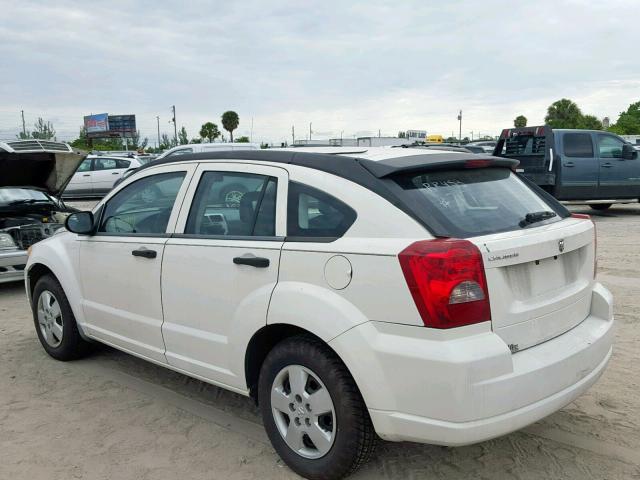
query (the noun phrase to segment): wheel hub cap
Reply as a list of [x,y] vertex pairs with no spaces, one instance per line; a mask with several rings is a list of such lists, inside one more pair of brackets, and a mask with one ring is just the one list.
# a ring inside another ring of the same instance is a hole
[[283,368],[276,376],[271,389],[271,404],[273,416],[279,432],[287,445],[298,454],[306,458],[315,459],[320,458],[328,453],[334,443],[336,428],[336,416],[333,402],[328,391],[317,375],[306,367],[295,365]]
[[40,330],[43,338],[51,347],[55,347],[59,346],[63,338],[63,321],[60,306],[54,294],[48,290],[44,290],[40,295],[37,302],[37,316]]

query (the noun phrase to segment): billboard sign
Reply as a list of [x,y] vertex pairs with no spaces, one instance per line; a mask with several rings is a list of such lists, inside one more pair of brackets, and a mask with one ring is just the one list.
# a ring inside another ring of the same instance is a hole
[[118,134],[122,137],[131,137],[135,135],[136,131],[136,120],[135,115],[109,115],[108,120],[110,134]]
[[134,137],[136,133],[136,122],[135,115],[109,115],[103,112],[103,114],[84,116],[84,124],[89,138],[106,138],[110,137],[129,138]]
[[84,117],[84,125],[87,133],[100,133],[105,132],[109,130],[109,122],[107,113],[101,113],[103,114],[90,115]]
[[408,130],[407,129],[406,134],[407,139],[414,141],[424,142],[426,140],[427,132],[423,130]]

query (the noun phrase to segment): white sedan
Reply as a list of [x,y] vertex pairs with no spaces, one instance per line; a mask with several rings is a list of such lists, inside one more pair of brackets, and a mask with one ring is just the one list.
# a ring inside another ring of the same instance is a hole
[[[143,167],[120,184],[92,211],[69,215],[66,230],[33,246],[26,270],[26,284],[38,339],[51,357],[65,361],[82,355],[94,339],[162,366],[251,397],[259,403],[266,430],[275,450],[293,470],[309,479],[337,479],[354,471],[371,455],[378,436],[389,441],[411,441],[454,446],[483,441],[517,430],[554,412],[578,397],[600,377],[613,353],[612,295],[595,279],[596,231],[588,216],[575,214],[513,172],[518,161],[464,153],[423,149],[353,148],[323,150],[222,151],[180,156]],[[225,193],[231,185],[242,185],[232,200]]]
[[134,168],[138,168],[147,163],[134,156],[130,157],[108,156],[102,156],[90,155],[81,163],[63,193],[63,198],[97,197],[101,197],[105,195],[113,188],[115,183],[122,177],[125,171]]

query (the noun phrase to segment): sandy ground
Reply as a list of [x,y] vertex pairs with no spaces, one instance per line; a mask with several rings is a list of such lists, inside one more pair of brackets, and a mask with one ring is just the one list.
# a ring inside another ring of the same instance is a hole
[[[48,357],[38,343],[22,285],[0,285],[0,478],[37,480],[102,479],[250,479],[295,478],[270,447],[260,423],[257,408],[247,399],[102,346],[88,359],[63,364]],[[352,478],[455,479],[467,478],[506,479],[601,479],[640,478],[640,274],[640,205],[616,207],[596,217],[599,237],[599,279],[613,291],[618,329],[614,356],[603,378],[587,393],[558,413],[509,436],[469,447],[449,448],[412,444],[381,443],[374,460]],[[579,212],[594,213],[588,209],[576,208]]]

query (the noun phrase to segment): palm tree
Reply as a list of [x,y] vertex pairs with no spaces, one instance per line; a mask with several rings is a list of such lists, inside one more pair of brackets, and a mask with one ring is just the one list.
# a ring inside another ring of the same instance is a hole
[[239,118],[238,114],[234,111],[227,111],[223,113],[221,120],[223,127],[225,130],[229,131],[230,135],[230,140],[233,144],[233,131],[238,127],[239,123]]

